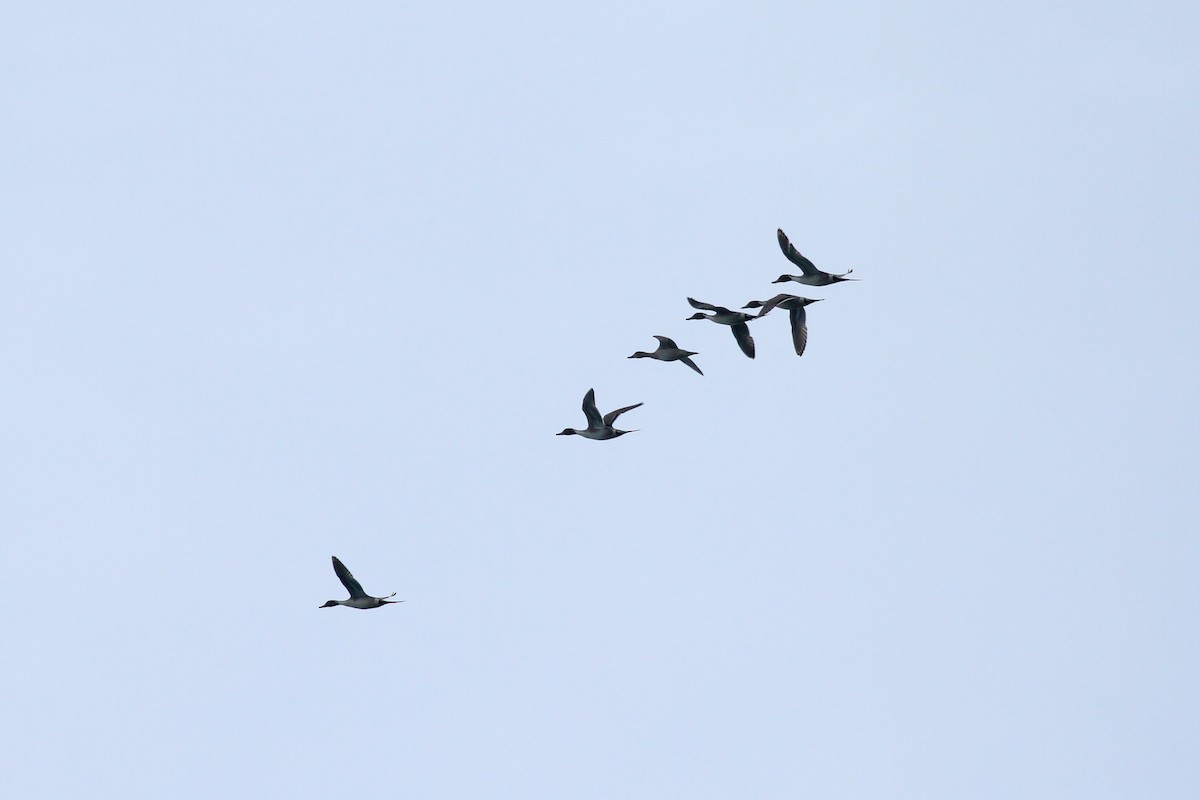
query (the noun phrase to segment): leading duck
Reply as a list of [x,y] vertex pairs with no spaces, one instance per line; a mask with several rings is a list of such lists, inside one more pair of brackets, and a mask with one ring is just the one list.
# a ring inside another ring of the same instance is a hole
[[844,281],[854,281],[859,280],[847,277],[853,270],[840,274],[827,273],[819,269],[807,258],[800,253],[792,244],[782,229],[777,229],[777,239],[780,247],[787,259],[799,267],[803,274],[799,276],[782,275],[772,283],[778,283],[793,281],[810,286],[825,286]]
[[349,600],[329,600],[319,608],[326,608],[340,605],[358,609],[370,609],[379,607],[385,604],[404,602],[403,600],[393,600],[387,599],[395,596],[395,592],[385,597],[375,597],[366,594],[361,585],[353,575],[337,557],[333,555],[332,560],[333,568],[339,579],[350,594]]

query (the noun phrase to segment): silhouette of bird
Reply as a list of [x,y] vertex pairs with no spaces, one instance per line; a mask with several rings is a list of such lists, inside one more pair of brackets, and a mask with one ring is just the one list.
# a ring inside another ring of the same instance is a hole
[[595,401],[594,389],[589,389],[583,400],[582,409],[588,424],[588,428],[581,430],[567,428],[555,435],[577,435],[596,440],[605,440],[615,438],[633,431],[619,430],[614,428],[613,424],[620,415],[644,404],[639,403],[612,411],[602,417],[597,408]]
[[779,283],[792,281],[811,286],[825,286],[843,281],[854,281],[859,279],[848,278],[844,276],[851,274],[853,269],[841,274],[831,274],[818,269],[811,261],[800,253],[792,244],[782,229],[777,229],[777,239],[780,247],[787,259],[799,267],[803,274],[799,276],[782,275],[772,283]]
[[638,351],[627,358],[651,358],[662,361],[680,361],[698,373],[704,375],[699,367],[691,360],[690,356],[699,354],[693,351],[687,351],[679,348],[673,340],[664,336],[657,335],[653,336],[660,342],[655,352]]
[[358,609],[370,609],[379,607],[385,604],[404,602],[403,600],[393,600],[387,599],[395,596],[395,592],[385,597],[376,597],[367,595],[358,581],[337,557],[333,555],[332,562],[335,573],[350,595],[348,600],[329,600],[319,608],[325,608],[340,605]]
[[807,330],[805,306],[821,300],[800,297],[795,295],[781,293],[765,301],[751,301],[742,308],[761,308],[756,318],[764,316],[776,307],[788,309],[794,348],[797,355],[802,356],[806,347],[807,337]]
[[689,297],[688,302],[694,308],[715,312],[711,315],[698,313],[686,319],[691,320],[707,319],[716,323],[731,326],[734,337],[742,351],[746,356],[753,359],[755,355],[755,344],[746,323],[756,316],[699,301]]

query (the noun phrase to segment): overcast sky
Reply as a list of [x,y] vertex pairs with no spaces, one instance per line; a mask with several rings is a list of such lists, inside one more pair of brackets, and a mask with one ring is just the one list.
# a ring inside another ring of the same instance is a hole
[[[0,796],[16,798],[906,798],[1194,798],[1200,795],[1200,272],[1200,64],[1195,3],[617,3],[23,3],[8,8],[0,35],[0,133],[2,502],[6,547]],[[783,311],[752,323],[758,358],[744,358],[726,327],[690,320],[686,296],[735,307],[783,290],[810,296],[808,352],[794,356]],[[824,289],[770,283],[791,268],[774,242],[778,226],[819,266],[862,279]],[[602,412],[643,401],[620,422],[640,431],[609,442],[553,435],[583,424],[580,399],[593,386]],[[345,594],[329,563],[337,554],[374,595],[398,591],[406,603],[373,611],[317,607]],[[675,337],[705,371],[625,356],[654,346],[653,334]]]

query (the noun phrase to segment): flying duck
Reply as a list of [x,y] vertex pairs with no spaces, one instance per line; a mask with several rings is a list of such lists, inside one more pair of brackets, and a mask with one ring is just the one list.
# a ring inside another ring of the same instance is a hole
[[753,359],[755,355],[755,345],[746,323],[756,317],[750,314],[702,302],[689,297],[688,301],[691,306],[698,309],[712,311],[712,315],[697,313],[686,319],[691,320],[707,319],[716,323],[731,326],[734,337],[742,351],[746,356]]
[[383,605],[403,602],[403,600],[393,600],[387,599],[395,596],[395,592],[383,598],[367,595],[358,581],[337,557],[333,555],[332,562],[335,573],[350,595],[348,600],[329,600],[319,608],[326,608],[340,605],[358,609],[370,609],[379,607]]
[[801,276],[782,275],[772,283],[792,281],[811,286],[825,286],[843,281],[850,281],[859,280],[845,277],[850,274],[853,270],[840,274],[831,274],[818,269],[811,261],[800,253],[792,244],[782,229],[777,229],[777,239],[780,247],[787,259],[799,267],[804,272]]
[[693,351],[687,351],[679,348],[673,340],[664,336],[657,335],[653,336],[660,342],[655,352],[638,351],[627,358],[651,358],[662,361],[680,361],[698,373],[704,375],[699,367],[691,360],[690,356],[699,354]]
[[807,340],[807,330],[805,306],[820,300],[805,298],[789,294],[779,294],[765,301],[751,301],[742,308],[761,308],[756,318],[764,316],[776,307],[788,309],[794,348],[798,356],[803,355]]
[[613,424],[620,415],[644,404],[639,403],[612,411],[601,417],[595,402],[594,389],[589,389],[583,400],[582,409],[588,424],[586,429],[581,430],[567,428],[555,435],[577,435],[596,440],[603,440],[612,439],[633,431],[614,429]]

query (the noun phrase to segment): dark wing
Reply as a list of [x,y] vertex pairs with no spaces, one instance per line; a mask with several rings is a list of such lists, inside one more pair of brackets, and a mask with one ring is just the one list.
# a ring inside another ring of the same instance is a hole
[[687,300],[692,307],[701,310],[712,311],[716,311],[718,307],[689,297]]
[[368,597],[359,583],[352,574],[336,556],[332,556],[332,561],[335,572],[342,583],[350,594],[351,599]]
[[806,347],[807,337],[806,312],[804,306],[799,306],[789,310],[789,317],[794,347],[797,356],[802,356]]
[[603,424],[606,426],[612,426],[620,415],[631,410],[643,405],[643,403],[638,403],[633,405],[621,408],[610,412],[603,417]]
[[600,428],[604,425],[595,402],[594,388],[588,391],[582,403],[582,409],[587,421],[587,427],[590,429]]
[[660,343],[660,348],[666,348],[679,349],[676,343],[671,339],[667,337],[658,335],[653,335]]
[[797,300],[802,299],[795,295],[784,293],[780,293],[766,301],[763,301],[761,308],[757,316],[759,317],[764,316],[772,310],[782,302],[786,300],[796,299]]
[[681,361],[701,375],[703,374],[699,367],[693,362],[689,356],[684,356],[679,359]]
[[745,322],[740,322],[731,326],[733,334],[738,344],[742,351],[748,358],[755,358],[755,346],[754,341]]
[[801,254],[792,244],[782,229],[777,229],[777,238],[781,249],[787,259],[800,268],[805,275],[812,275],[820,272],[811,261]]

